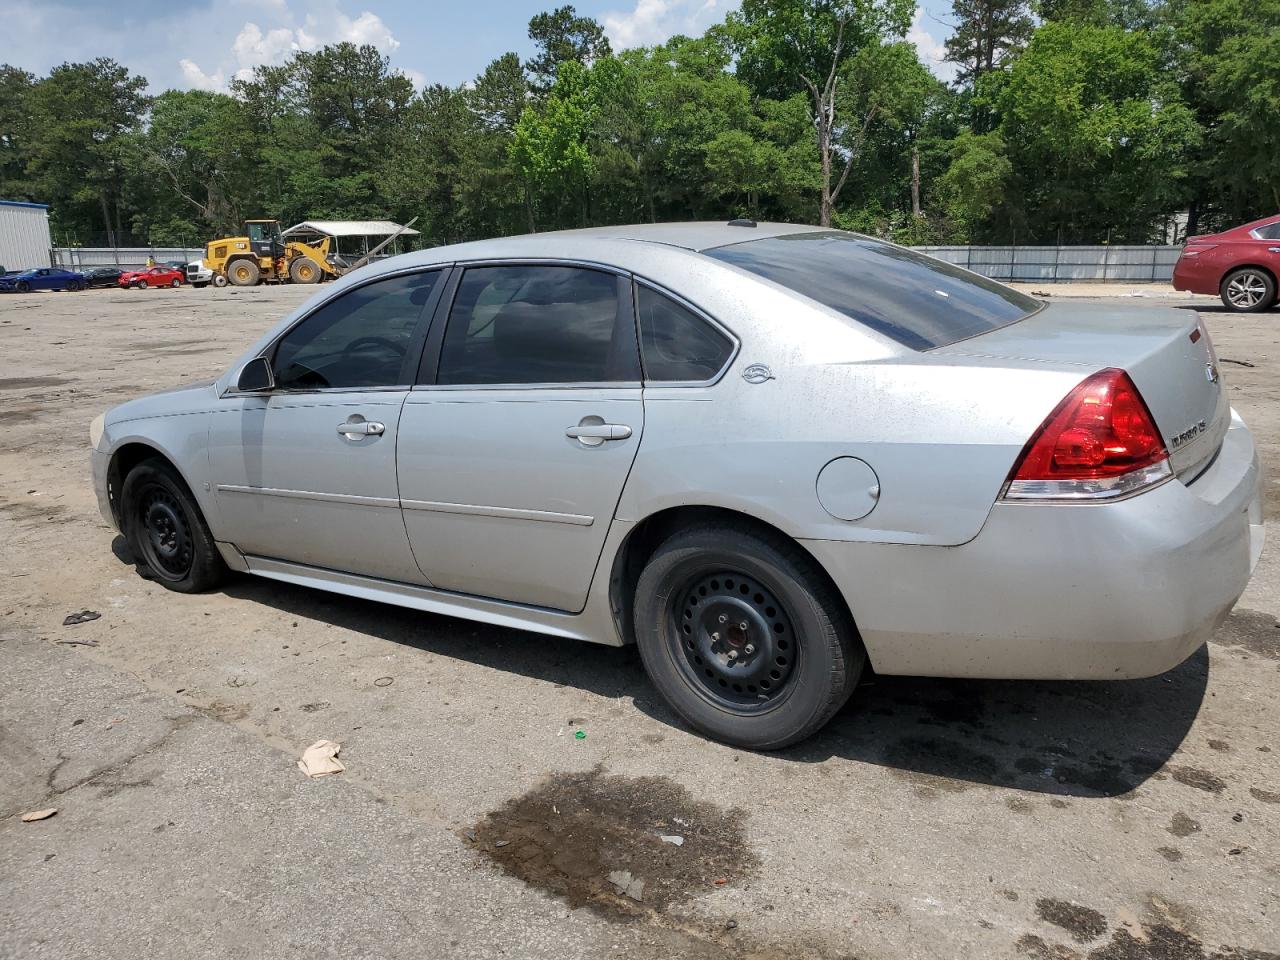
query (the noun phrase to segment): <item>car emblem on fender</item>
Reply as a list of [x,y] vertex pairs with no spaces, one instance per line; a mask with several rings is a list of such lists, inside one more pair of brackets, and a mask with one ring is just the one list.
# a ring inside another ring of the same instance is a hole
[[1205,363],[1205,376],[1208,381],[1215,384],[1219,382],[1219,372],[1216,366],[1212,363]]
[[757,363],[748,366],[743,370],[742,375],[745,380],[749,383],[756,384],[760,384],[775,378],[769,366]]

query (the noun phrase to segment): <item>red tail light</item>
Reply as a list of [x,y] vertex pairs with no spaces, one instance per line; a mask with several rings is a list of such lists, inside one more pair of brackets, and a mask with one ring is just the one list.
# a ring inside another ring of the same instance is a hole
[[1129,376],[1122,370],[1113,368],[1098,372],[1080,383],[1055,409],[1029,441],[1014,467],[1005,497],[1009,499],[1105,499],[1127,494],[1172,476],[1166,448],[1148,408]]

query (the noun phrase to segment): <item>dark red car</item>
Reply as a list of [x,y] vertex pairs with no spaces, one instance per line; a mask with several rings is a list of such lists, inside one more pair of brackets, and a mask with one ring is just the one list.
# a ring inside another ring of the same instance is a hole
[[1204,294],[1218,294],[1228,310],[1239,312],[1258,312],[1276,305],[1280,275],[1280,216],[1271,216],[1216,234],[1188,237],[1173,272],[1173,286],[1178,290]]
[[118,285],[123,288],[144,288],[165,286],[178,287],[183,283],[185,278],[182,271],[167,265],[158,265],[141,270],[125,272],[119,278]]

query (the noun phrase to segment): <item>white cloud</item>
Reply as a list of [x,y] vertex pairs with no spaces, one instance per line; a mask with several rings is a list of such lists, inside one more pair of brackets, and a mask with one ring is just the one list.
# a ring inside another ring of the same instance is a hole
[[183,58],[178,61],[183,77],[189,87],[204,90],[218,91],[226,89],[226,82],[224,74],[220,71],[215,71],[211,74],[207,74],[193,61],[187,58]]
[[[184,80],[191,86],[202,89],[227,90],[229,78],[250,79],[256,66],[282,64],[294,51],[318,49],[329,44],[348,42],[358,45],[371,45],[386,55],[401,46],[390,29],[378,15],[366,10],[353,17],[343,13],[338,0],[322,0],[311,3],[301,22],[289,7],[289,0],[265,0],[259,12],[273,18],[278,25],[264,27],[255,21],[246,21],[231,44],[230,50],[220,58],[215,66],[207,70],[188,57],[178,61]],[[426,79],[416,71],[406,71],[417,87],[422,86]]]
[[304,24],[295,31],[297,46],[309,51],[331,43],[350,42],[357,45],[372,45],[386,55],[401,46],[380,17],[369,11],[365,11],[355,18],[348,17],[339,10],[334,2],[326,12],[318,16],[314,13],[308,13]]
[[619,49],[660,44],[677,34],[698,35],[739,5],[740,0],[637,0],[634,7],[630,12],[620,11],[603,14],[602,25],[613,47]]
[[933,34],[925,23],[925,12],[922,6],[916,5],[913,19],[905,39],[915,46],[920,59],[938,78],[948,82],[954,80],[957,70],[957,65],[945,61],[947,53],[944,42]]

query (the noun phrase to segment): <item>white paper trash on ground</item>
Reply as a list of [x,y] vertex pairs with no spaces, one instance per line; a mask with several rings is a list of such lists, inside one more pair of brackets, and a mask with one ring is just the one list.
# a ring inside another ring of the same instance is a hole
[[337,759],[337,755],[341,748],[340,744],[326,740],[319,740],[308,747],[297,764],[300,770],[309,777],[314,778],[343,772],[346,768],[341,761]]

